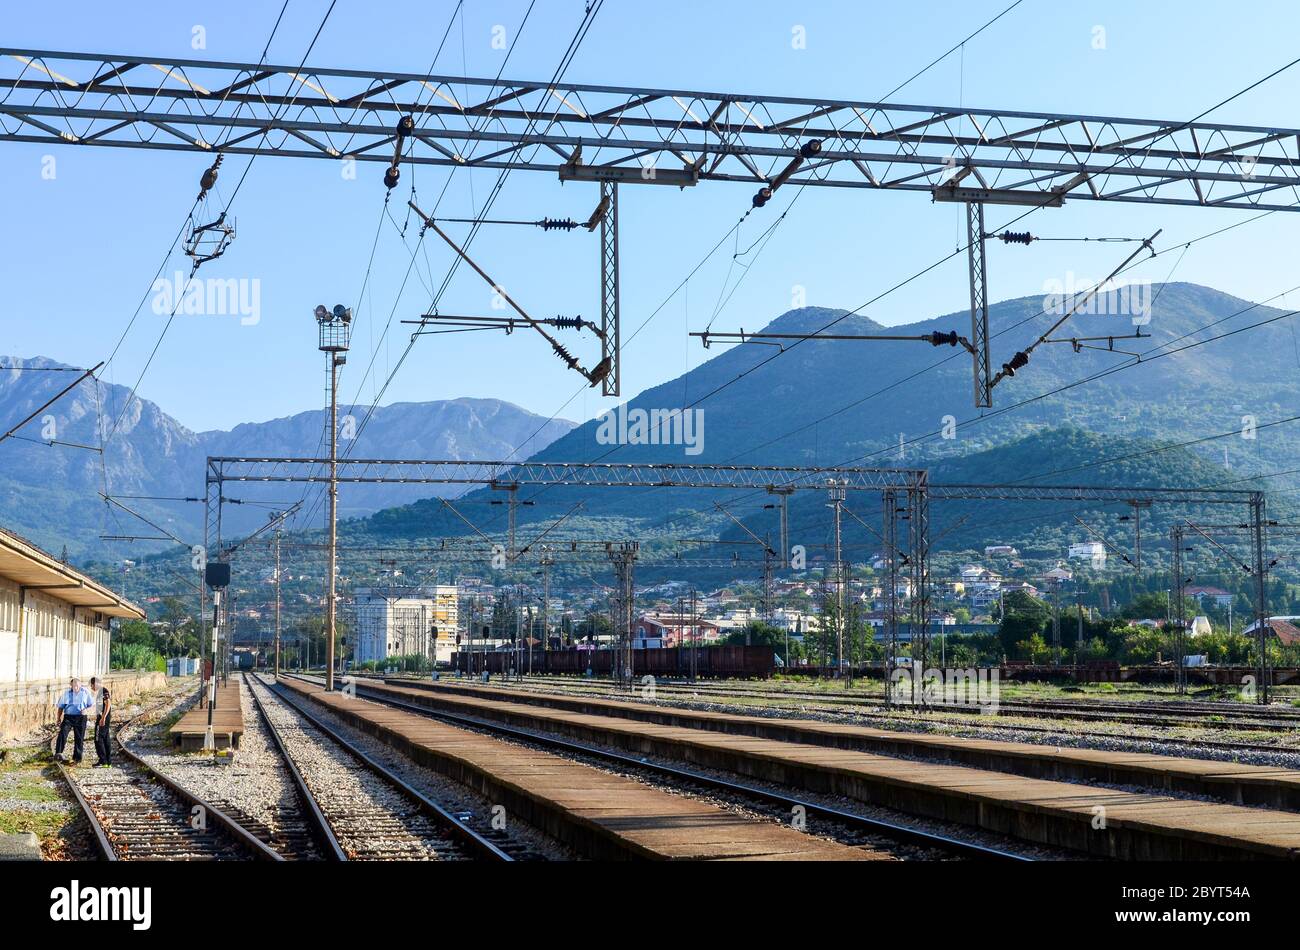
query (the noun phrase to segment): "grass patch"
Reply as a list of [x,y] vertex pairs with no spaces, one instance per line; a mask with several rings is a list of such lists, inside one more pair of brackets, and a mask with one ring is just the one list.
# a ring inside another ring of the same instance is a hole
[[7,754],[0,761],[0,774],[4,774],[44,767],[53,764],[53,757],[47,745],[29,746],[13,747],[7,750]]
[[58,801],[62,798],[54,787],[42,777],[21,778],[16,785],[4,790],[4,797],[20,801],[41,802],[53,802]]
[[0,810],[0,833],[8,833],[35,832],[42,841],[57,836],[73,817],[72,809],[61,811],[43,811],[39,812],[22,810]]

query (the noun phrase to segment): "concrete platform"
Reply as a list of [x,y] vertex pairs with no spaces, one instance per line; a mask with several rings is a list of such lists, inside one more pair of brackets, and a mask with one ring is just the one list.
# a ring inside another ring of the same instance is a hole
[[[244,729],[240,690],[237,684],[218,686],[216,706],[213,712],[213,733],[216,748],[238,748]],[[208,708],[204,706],[191,708],[168,730],[173,742],[183,751],[194,751],[202,749],[208,723]]]
[[37,835],[31,831],[14,833],[0,833],[0,861],[36,861],[43,860]]
[[1119,859],[1184,860],[1300,857],[1300,813],[1184,799],[1025,777],[954,764],[920,762],[861,751],[823,747],[561,710],[460,692],[360,683],[357,692],[374,691],[409,703],[556,733],[581,741],[722,770],[795,788],[839,795],[917,815],[965,824],[1039,843]]
[[890,856],[821,839],[773,822],[750,819],[702,801],[668,792],[561,757],[437,722],[337,692],[327,693],[318,685],[282,677],[280,684],[333,712],[351,724],[409,756],[413,760],[470,787],[506,809],[507,820],[520,820],[540,829],[588,857],[603,859],[836,861],[847,860],[888,860]]
[[441,681],[437,684],[390,679],[384,683],[434,692],[469,694],[506,701],[659,724],[816,745],[970,765],[1036,778],[1132,786],[1215,798],[1226,802],[1300,811],[1300,771],[1271,767],[1142,753],[1084,749],[899,731],[825,721],[678,709],[660,705]]

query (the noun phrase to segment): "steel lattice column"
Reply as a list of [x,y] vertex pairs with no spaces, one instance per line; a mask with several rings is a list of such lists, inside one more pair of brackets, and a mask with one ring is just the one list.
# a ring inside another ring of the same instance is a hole
[[988,303],[983,203],[977,202],[967,202],[969,280],[970,286],[971,334],[973,365],[974,397],[976,407],[992,407],[990,378]]
[[1250,500],[1250,525],[1253,547],[1256,588],[1256,626],[1258,661],[1258,678],[1257,701],[1262,704],[1269,703],[1270,683],[1270,670],[1267,657],[1267,649],[1269,645],[1267,594],[1267,567],[1264,532],[1265,514],[1265,498],[1263,492],[1252,492]]
[[607,359],[611,361],[611,369],[602,382],[602,394],[606,396],[620,396],[621,351],[620,330],[618,240],[618,187],[615,181],[601,179],[601,204],[608,203],[600,224],[601,260],[601,298],[602,362]]
[[1186,691],[1186,621],[1184,604],[1186,583],[1183,559],[1184,545],[1184,532],[1181,525],[1173,525],[1170,530],[1172,561],[1172,588],[1175,601],[1173,605],[1174,633],[1174,648],[1176,667],[1176,691],[1181,694]]
[[615,662],[611,664],[611,671],[616,679],[626,680],[630,687],[634,673],[632,659],[632,635],[635,622],[634,613],[634,566],[639,548],[639,541],[623,542],[609,550],[608,557],[613,563],[616,575],[616,593],[614,597],[614,628],[618,641]]
[[887,490],[882,494],[884,555],[886,566],[884,636],[885,655],[884,662],[885,692],[885,702],[887,706],[893,705],[893,673],[897,666],[898,640],[897,602],[898,570],[898,554],[897,531],[898,500],[895,491]]
[[912,585],[911,614],[912,627],[911,634],[914,685],[918,693],[918,703],[928,705],[924,687],[929,644],[929,522],[927,485],[923,484],[908,489],[909,549]]

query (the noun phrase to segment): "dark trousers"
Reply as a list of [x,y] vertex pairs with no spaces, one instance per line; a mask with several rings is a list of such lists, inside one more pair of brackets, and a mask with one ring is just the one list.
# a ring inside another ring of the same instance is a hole
[[65,715],[61,721],[56,746],[56,755],[62,755],[66,745],[68,732],[72,730],[74,737],[74,744],[73,761],[78,763],[82,760],[84,752],[84,744],[87,722],[86,715]]
[[97,759],[96,764],[105,765],[111,763],[111,722],[107,720],[100,724],[96,725],[94,742]]

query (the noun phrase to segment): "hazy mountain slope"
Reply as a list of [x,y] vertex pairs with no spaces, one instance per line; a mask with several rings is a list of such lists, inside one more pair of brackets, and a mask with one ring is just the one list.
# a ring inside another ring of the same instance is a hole
[[[963,349],[917,342],[805,342],[783,352],[758,343],[733,346],[683,376],[641,393],[629,402],[630,409],[666,409],[699,402],[703,425],[702,453],[688,456],[681,445],[604,445],[598,440],[599,422],[585,422],[537,454],[548,460],[698,462],[739,464],[931,466],[1019,438],[1044,426],[1070,425],[1108,437],[1173,442],[1242,429],[1245,415],[1262,424],[1300,412],[1300,350],[1289,318],[1184,350],[1178,348],[1284,314],[1193,283],[1155,285],[1149,321],[1140,330],[1151,339],[1114,341],[1117,349],[1149,353],[1142,363],[1042,398],[1033,398],[1128,361],[1127,356],[1056,343],[1038,347],[1029,365],[996,387],[993,411],[973,409],[970,355]],[[672,525],[684,510],[711,509],[706,493],[665,490],[552,489],[542,493],[546,503],[520,513],[521,520],[553,518],[581,500],[588,515],[634,518],[647,527]],[[1287,463],[1300,453],[1300,427],[1283,425],[1258,430],[1256,438],[1216,439],[1193,448],[1198,457],[1226,461],[1235,476],[1296,467]],[[1003,301],[990,309],[995,366],[1047,330],[1056,317],[1041,314],[1043,297]],[[431,504],[379,513],[368,524],[376,532],[408,537],[463,531],[464,526]],[[1080,314],[1057,333],[1058,338],[1132,334],[1136,329],[1129,315]],[[765,328],[771,332],[809,333],[820,329],[845,312],[806,307],[783,314]],[[969,332],[969,313],[962,312],[889,329],[889,333]],[[884,328],[866,317],[849,316],[834,325],[833,333],[879,333]],[[952,438],[913,440],[940,431],[949,419],[960,422]],[[1117,473],[1101,468],[1099,478],[1116,481]],[[1299,485],[1281,479],[1274,487]],[[994,481],[1014,477],[1013,468]]]
[[[326,413],[320,409],[266,422],[241,424],[230,431],[191,432],[149,400],[135,400],[124,414],[129,388],[85,380],[0,446],[0,522],[58,553],[65,543],[73,556],[102,552],[100,534],[158,535],[158,531],[98,498],[105,485],[114,496],[202,496],[205,459],[210,455],[319,456]],[[379,408],[363,429],[359,427],[367,407],[341,407],[340,416],[352,415],[361,434],[354,447],[344,440],[340,447],[365,456],[449,458],[504,458],[517,448],[523,458],[574,426],[566,420],[547,421],[506,402],[489,399],[459,399],[422,403],[401,403]],[[0,418],[13,426],[77,378],[77,373],[47,358],[0,358]],[[429,486],[357,485],[340,491],[343,515],[362,515],[439,493]],[[201,536],[202,505],[122,498],[123,502],[169,531],[188,539]],[[302,486],[247,485],[237,493],[243,500],[300,498]],[[229,530],[246,530],[264,520],[267,508],[228,506]],[[101,455],[98,422],[102,415],[108,433],[108,450]],[[140,544],[141,552],[157,546]]]

